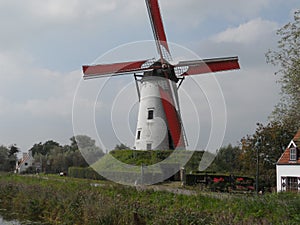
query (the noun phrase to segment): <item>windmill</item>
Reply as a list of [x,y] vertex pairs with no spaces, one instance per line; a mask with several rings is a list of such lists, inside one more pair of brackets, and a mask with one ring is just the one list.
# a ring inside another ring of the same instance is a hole
[[159,6],[158,0],[146,0],[146,3],[158,52],[160,57],[158,60],[144,60],[109,64],[87,65],[83,66],[84,79],[99,78],[107,76],[116,76],[130,74],[134,74],[139,98],[139,109],[135,141],[135,149],[142,150],[186,149],[186,140],[180,113],[178,94],[178,89],[186,77],[188,76],[212,72],[216,72],[230,70],[239,69],[238,57],[217,58],[200,60],[184,61],[180,61],[174,65],[170,63],[172,59],[163,24]]

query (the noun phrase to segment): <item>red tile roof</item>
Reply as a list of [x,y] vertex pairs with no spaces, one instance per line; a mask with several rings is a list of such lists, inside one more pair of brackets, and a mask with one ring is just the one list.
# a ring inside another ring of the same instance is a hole
[[[290,148],[287,148],[281,156],[277,163],[277,165],[292,165],[299,164],[300,166],[300,128],[295,136],[294,135],[293,142],[296,144],[297,148],[297,160],[290,161]],[[293,145],[292,147],[294,147]]]
[[295,160],[291,161],[290,158],[290,148],[287,148],[280,158],[277,163],[278,165],[283,164],[292,164],[290,165],[300,164],[299,149],[297,151],[298,154],[296,155],[298,155],[297,160]]

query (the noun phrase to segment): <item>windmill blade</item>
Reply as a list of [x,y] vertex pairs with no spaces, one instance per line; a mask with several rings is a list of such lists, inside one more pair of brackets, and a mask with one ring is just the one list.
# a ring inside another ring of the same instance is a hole
[[171,60],[171,56],[170,51],[168,45],[166,36],[162,20],[162,18],[158,2],[158,0],[146,0],[146,3],[150,19],[153,32],[157,47],[158,52],[161,58],[161,63],[164,63],[164,60]]
[[201,60],[183,61],[174,66],[175,69],[182,68],[182,73],[178,75],[185,76],[194,75],[213,72],[217,72],[231,70],[240,69],[240,67],[238,61],[238,57],[229,57],[225,58],[221,58],[207,59]]
[[160,94],[162,102],[163,107],[166,115],[167,123],[170,133],[173,143],[173,145],[174,149],[179,148],[184,150],[185,146],[183,135],[182,124],[181,124],[179,116],[174,105],[173,99],[170,94],[170,93],[160,88]]
[[153,69],[155,67],[152,67],[152,63],[148,65],[146,64],[150,61],[148,60],[143,60],[139,61],[125,62],[110,64],[86,65],[82,66],[83,71],[84,75],[84,79],[89,79],[93,78],[109,76],[113,76],[138,72],[142,72]]

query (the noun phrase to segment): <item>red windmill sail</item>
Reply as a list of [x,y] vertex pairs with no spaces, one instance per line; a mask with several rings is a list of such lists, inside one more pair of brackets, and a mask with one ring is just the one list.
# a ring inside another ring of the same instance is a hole
[[159,6],[158,1],[159,0],[146,0],[147,7],[153,32],[157,47],[158,53],[160,54],[161,62],[164,63],[164,59],[168,59],[170,55],[170,52],[163,24]]

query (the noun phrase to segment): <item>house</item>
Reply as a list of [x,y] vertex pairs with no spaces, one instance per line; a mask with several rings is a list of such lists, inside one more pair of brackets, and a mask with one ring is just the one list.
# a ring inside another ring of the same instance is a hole
[[277,181],[277,192],[286,191],[300,192],[300,128],[297,133],[284,152],[281,156],[276,165]]
[[23,155],[21,159],[17,161],[16,168],[16,173],[22,173],[24,172],[29,168],[34,166],[34,159],[32,155],[32,152],[30,151],[27,153],[23,153]]

